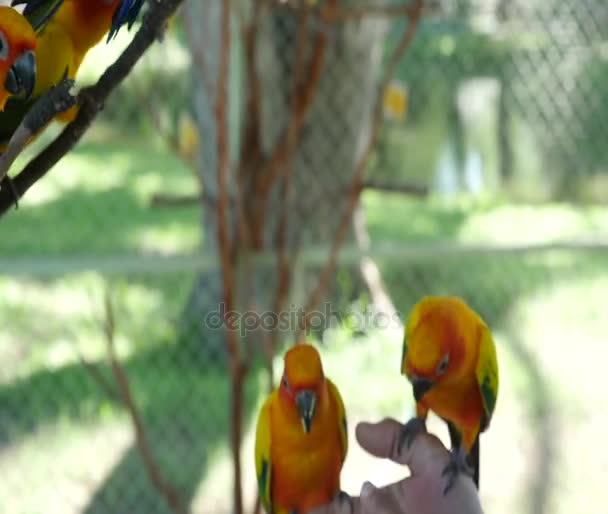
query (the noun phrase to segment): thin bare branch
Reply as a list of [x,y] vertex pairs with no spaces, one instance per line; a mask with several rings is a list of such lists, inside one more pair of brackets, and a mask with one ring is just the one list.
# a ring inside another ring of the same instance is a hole
[[369,179],[364,181],[362,185],[363,189],[379,191],[380,192],[400,194],[404,195],[422,197],[429,194],[429,188],[427,185],[411,183],[403,183],[387,182]]
[[336,268],[339,250],[348,232],[353,213],[358,203],[363,186],[363,181],[370,155],[378,139],[383,112],[383,101],[387,89],[401,59],[411,44],[421,19],[424,0],[417,0],[412,3],[416,8],[410,13],[408,25],[398,45],[391,56],[386,72],[380,85],[374,108],[371,133],[363,152],[355,167],[351,189],[348,196],[347,204],[340,220],[327,262],[319,277],[316,287],[311,293],[305,308],[302,324],[297,333],[296,340],[301,341],[310,321],[311,312],[320,301]]
[[[201,202],[207,205],[211,208],[216,208],[217,204],[217,197],[213,196],[208,193],[203,193],[180,195],[174,195],[162,193],[153,194],[150,200],[150,207],[174,207],[178,206],[182,207],[189,206],[200,205]],[[234,204],[234,199],[230,198],[229,201]]]
[[154,456],[148,440],[144,424],[132,394],[127,376],[117,356],[115,346],[115,319],[114,310],[110,293],[106,290],[104,298],[105,310],[104,330],[108,355],[114,377],[116,381],[121,399],[130,417],[134,428],[137,447],[143,462],[146,473],[151,483],[155,489],[175,514],[188,514],[188,509],[184,507],[183,503],[175,489],[163,475]]
[[122,403],[122,399],[118,392],[113,385],[101,371],[97,365],[88,361],[79,351],[78,354],[79,360],[83,366],[89,373],[91,377],[100,387],[100,389],[104,391],[111,399]]
[[[428,186],[421,184],[408,183],[386,182],[371,179],[363,181],[363,190],[374,190],[379,192],[419,197],[427,196],[430,191]],[[201,203],[201,195],[195,194],[174,195],[162,193],[152,195],[150,203],[152,207],[189,206]],[[217,201],[216,197],[207,193],[203,193],[202,202],[215,207]],[[344,189],[336,189],[335,193],[340,194],[344,192]],[[229,198],[229,203],[235,203],[235,198]],[[286,176],[291,172],[287,169]],[[350,192],[350,186],[345,190]],[[285,194],[282,189],[281,196]],[[280,217],[281,221],[284,218]]]

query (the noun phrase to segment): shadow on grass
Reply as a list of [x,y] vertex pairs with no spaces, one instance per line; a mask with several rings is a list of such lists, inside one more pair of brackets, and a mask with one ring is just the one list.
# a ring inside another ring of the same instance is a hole
[[[39,204],[23,204],[18,211],[11,211],[0,220],[0,255],[7,257],[66,255],[132,253],[146,246],[144,239],[146,230],[165,231],[169,229],[195,241],[186,245],[195,247],[200,239],[200,208],[196,205],[177,208],[153,208],[148,205],[148,197],[137,190],[142,187],[153,192],[172,192],[176,184],[191,185],[190,192],[197,187],[191,172],[168,152],[140,145],[114,142],[109,154],[105,145],[93,143],[79,146],[72,156],[86,162],[90,169],[68,159],[61,164],[66,168],[56,170],[34,187],[49,186],[57,190],[49,199]],[[106,170],[109,177],[102,176]],[[184,230],[188,230],[187,236],[183,235]]]
[[[187,505],[191,501],[201,480],[205,477],[210,458],[223,444],[228,444],[230,391],[226,369],[204,359],[203,353],[191,342],[187,345],[167,346],[139,353],[123,363],[136,401],[146,428],[149,442],[160,468]],[[33,432],[44,424],[67,418],[74,422],[101,421],[101,411],[108,406],[109,398],[81,365],[72,365],[53,371],[42,371],[14,384],[0,388],[0,441],[6,446]],[[94,494],[85,512],[89,513],[128,512],[135,514],[170,513],[164,501],[150,485],[137,449],[133,446],[127,450],[105,481]],[[258,394],[257,380],[248,380],[246,390],[244,423],[248,423]],[[94,466],[95,462],[88,462],[87,466]],[[113,408],[121,408],[113,402]],[[106,367],[103,372],[110,376]]]

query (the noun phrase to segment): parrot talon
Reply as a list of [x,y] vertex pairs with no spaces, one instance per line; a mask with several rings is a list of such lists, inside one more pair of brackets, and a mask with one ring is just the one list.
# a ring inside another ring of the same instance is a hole
[[348,511],[352,514],[354,513],[354,503],[351,496],[347,493],[343,491],[340,491],[337,495],[337,501],[339,505],[344,505],[344,504],[348,505]]
[[419,417],[413,417],[402,427],[397,437],[396,446],[397,454],[401,456],[406,443],[408,451],[417,435],[427,432],[425,420]]
[[7,187],[11,195],[14,202],[15,208],[18,209],[19,207],[19,195],[12,179],[8,176],[7,174],[0,183],[0,189]]
[[441,476],[448,476],[446,486],[443,493],[445,496],[454,485],[457,477],[460,473],[473,477],[474,473],[472,469],[467,462],[466,454],[462,448],[458,448],[451,452],[450,461],[444,469]]

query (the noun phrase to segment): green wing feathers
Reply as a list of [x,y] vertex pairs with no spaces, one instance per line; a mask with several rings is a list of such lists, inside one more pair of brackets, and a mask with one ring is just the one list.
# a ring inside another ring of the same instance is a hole
[[36,31],[41,31],[56,13],[63,3],[64,0],[13,0],[12,6],[25,5],[23,13]]
[[342,463],[345,459],[348,451],[348,429],[346,413],[343,401],[338,389],[332,381],[326,378],[330,395],[334,400],[337,406],[339,421],[339,434],[342,447]]
[[485,416],[482,420],[480,430],[483,431],[488,427],[495,409],[499,386],[499,375],[497,358],[495,344],[489,329],[483,325],[479,350],[479,356],[476,369],[476,376],[482,399],[485,412]]
[[255,456],[256,474],[260,498],[262,504],[267,512],[271,512],[271,505],[272,501],[271,494],[271,462],[270,458],[271,440],[271,417],[270,408],[272,395],[265,403],[260,412],[256,428],[255,451]]

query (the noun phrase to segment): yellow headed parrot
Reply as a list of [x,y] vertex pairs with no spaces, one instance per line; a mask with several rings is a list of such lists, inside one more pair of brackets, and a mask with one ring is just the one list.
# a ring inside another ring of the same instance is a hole
[[36,36],[34,30],[28,21],[18,11],[6,6],[0,6],[0,111],[3,111],[7,101],[12,96],[23,96],[26,100],[33,94],[36,76],[36,65],[34,53],[36,46]]
[[[36,100],[65,78],[75,79],[83,59],[91,48],[98,44],[107,33],[109,41],[126,22],[130,28],[136,19],[143,4],[143,0],[14,0],[12,5],[25,4],[23,14],[38,32],[36,53],[37,73],[34,91],[30,100],[13,99],[9,100],[4,113],[0,114],[0,154],[28,111]],[[76,107],[56,117],[62,122],[71,122],[78,112]]]
[[411,443],[416,433],[426,430],[426,417],[430,409],[448,424],[452,448],[452,459],[443,474],[449,476],[444,495],[451,488],[458,473],[463,472],[472,475],[477,488],[479,487],[479,434],[487,429],[494,411],[498,394],[499,376],[495,345],[490,331],[482,319],[460,297],[425,297],[413,307],[406,324],[401,369],[413,386],[413,393],[416,403],[416,416],[406,424],[401,435],[400,444]]
[[303,514],[312,509],[335,500],[346,501],[352,506],[349,496],[340,490],[340,474],[347,452],[347,423],[344,405],[337,387],[324,374],[318,350],[308,344],[297,344],[286,353],[284,359],[284,371],[280,386],[268,398],[260,411],[257,423],[255,449],[255,464],[261,502],[268,514]]

